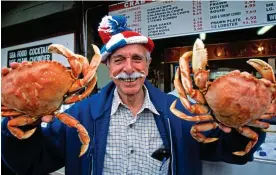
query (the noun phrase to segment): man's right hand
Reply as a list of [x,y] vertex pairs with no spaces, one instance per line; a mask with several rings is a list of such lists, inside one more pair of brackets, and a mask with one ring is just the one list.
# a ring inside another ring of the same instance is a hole
[[51,122],[54,118],[54,116],[52,115],[45,115],[47,116],[43,116],[41,119],[42,121],[47,123]]

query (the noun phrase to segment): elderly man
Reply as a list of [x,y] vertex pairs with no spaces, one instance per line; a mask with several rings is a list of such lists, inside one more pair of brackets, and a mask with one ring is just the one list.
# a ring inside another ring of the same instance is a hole
[[[200,160],[221,161],[238,164],[244,164],[253,159],[252,154],[264,139],[264,134],[259,131],[259,141],[251,151],[244,156],[232,155],[232,151],[243,150],[249,140],[234,131],[230,132],[229,128],[222,128],[226,133],[218,129],[205,134],[209,136],[219,137],[218,141],[208,144],[200,144],[191,137],[190,130],[193,123],[181,120],[170,112],[170,106],[176,97],[166,94],[155,88],[146,80],[151,60],[150,54],[154,46],[152,40],[136,32],[132,31],[126,27],[126,18],[119,16],[105,16],[100,24],[99,33],[105,44],[101,51],[102,55],[102,62],[106,64],[109,69],[110,76],[113,81],[106,85],[100,92],[87,99],[77,103],[70,108],[66,112],[79,120],[88,131],[91,141],[87,152],[82,157],[78,157],[81,144],[78,138],[76,130],[68,127],[55,119],[46,126],[38,129],[33,136],[25,140],[19,140],[12,136],[7,129],[7,120],[2,121],[2,155],[4,160],[11,169],[21,175],[34,175],[50,173],[64,166],[66,175],[90,175],[139,174],[143,175],[150,174],[194,175],[201,174],[201,167]],[[176,107],[184,113],[192,115],[178,102]],[[49,118],[44,117],[43,120],[49,122]]]

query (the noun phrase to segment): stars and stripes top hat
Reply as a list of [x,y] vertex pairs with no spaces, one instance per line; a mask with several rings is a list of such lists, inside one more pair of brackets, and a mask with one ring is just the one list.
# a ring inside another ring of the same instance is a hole
[[151,39],[136,32],[127,27],[127,22],[126,24],[127,19],[123,16],[105,16],[100,23],[98,30],[100,36],[102,40],[105,45],[102,47],[101,52],[102,58],[102,62],[105,62],[108,56],[115,51],[120,48],[123,47],[128,44],[143,44],[147,50],[151,53],[154,47],[154,43]]

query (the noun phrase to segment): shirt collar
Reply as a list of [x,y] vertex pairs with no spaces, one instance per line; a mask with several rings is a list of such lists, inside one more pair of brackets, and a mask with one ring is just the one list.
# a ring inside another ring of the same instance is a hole
[[[141,109],[138,113],[142,112],[144,109],[148,109],[152,112],[157,115],[160,115],[154,106],[150,99],[149,95],[148,90],[145,85],[143,87],[145,92],[145,96],[143,104]],[[118,93],[117,86],[114,91],[114,96],[112,104],[111,115],[114,115],[118,109],[120,104],[126,107],[127,108],[128,108],[121,100]]]

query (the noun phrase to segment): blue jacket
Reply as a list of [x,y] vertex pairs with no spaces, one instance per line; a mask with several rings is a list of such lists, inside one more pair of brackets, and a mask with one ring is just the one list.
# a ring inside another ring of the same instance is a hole
[[[64,166],[66,175],[90,175],[93,169],[93,175],[98,175],[102,174],[104,162],[112,101],[115,84],[111,82],[98,93],[82,101],[77,103],[70,108],[66,112],[73,116],[82,123],[87,130],[91,139],[88,151],[82,157],[78,157],[81,145],[75,128],[69,128],[56,119],[45,127],[39,127],[32,137],[25,140],[19,140],[11,135],[7,128],[7,118],[2,123],[2,142],[2,158],[12,170],[21,175],[35,175],[44,174],[55,171]],[[159,131],[165,146],[171,150],[171,156],[170,173],[176,175],[196,175],[201,174],[202,170],[200,160],[221,161],[238,164],[244,164],[249,161],[253,161],[253,153],[256,149],[264,140],[265,134],[257,131],[259,135],[259,141],[249,154],[242,156],[236,156],[232,154],[233,151],[242,150],[244,149],[249,140],[233,130],[229,135],[217,129],[205,133],[213,136],[220,137],[219,141],[207,144],[201,144],[191,137],[190,130],[191,126],[195,123],[182,120],[174,116],[169,109],[171,104],[175,99],[173,95],[168,95],[153,87],[147,80],[145,84],[149,92],[150,98],[160,116],[154,116]],[[190,115],[188,111],[184,109],[178,99],[177,108]]]

